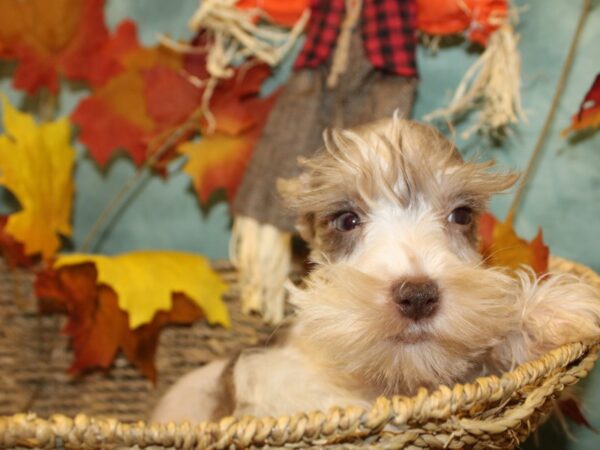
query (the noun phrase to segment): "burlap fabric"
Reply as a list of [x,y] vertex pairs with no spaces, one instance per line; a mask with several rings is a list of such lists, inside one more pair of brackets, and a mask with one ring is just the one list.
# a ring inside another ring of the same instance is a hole
[[299,172],[297,161],[299,156],[307,157],[322,146],[322,131],[329,127],[349,127],[380,118],[391,116],[397,108],[404,117],[409,117],[413,106],[417,83],[417,79],[410,79],[384,73],[373,68],[364,54],[360,33],[355,31],[352,36],[347,69],[341,76],[335,89],[327,89],[326,82],[330,67],[326,65],[314,69],[302,69],[294,72],[284,88],[270,114],[262,135],[256,146],[233,205],[233,214],[250,217],[261,223],[268,223],[284,231],[293,232],[295,219],[281,203],[276,191],[276,178],[291,178]]
[[[153,386],[133,369],[126,360],[120,358],[108,374],[95,374],[74,381],[65,373],[72,357],[66,338],[58,334],[64,317],[42,317],[37,314],[31,286],[32,275],[2,267],[0,275],[0,448],[89,449],[144,448],[171,449],[274,447],[351,448],[514,448],[526,439],[552,410],[554,400],[563,390],[586,376],[597,358],[598,342],[574,343],[555,350],[500,377],[484,377],[468,385],[443,386],[433,392],[421,391],[414,397],[381,398],[370,410],[351,408],[298,414],[292,417],[226,419],[195,425],[186,424],[152,425],[137,421],[145,418],[157,399],[174,380],[200,364],[232,353],[245,346],[258,344],[268,339],[273,330],[262,326],[259,320],[239,314],[236,301],[237,292],[231,291],[227,298],[232,313],[233,329],[227,330],[199,323],[191,327],[171,327],[162,334],[157,360],[159,375],[157,386]],[[568,261],[553,258],[550,268],[577,273],[600,287],[600,278],[590,270]],[[218,269],[234,287],[236,274],[225,264]]]

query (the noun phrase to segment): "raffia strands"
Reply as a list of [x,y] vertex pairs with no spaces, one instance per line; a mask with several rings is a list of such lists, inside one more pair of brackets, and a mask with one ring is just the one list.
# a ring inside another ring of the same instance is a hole
[[282,231],[270,224],[262,224],[250,217],[236,215],[230,241],[230,257],[240,276],[238,282],[243,313],[258,312],[268,323],[279,323],[283,319],[286,294],[284,286],[291,269],[291,233]]
[[487,48],[465,74],[456,90],[450,103],[446,108],[438,109],[425,116],[425,120],[444,119],[451,122],[473,110],[479,110],[476,122],[461,134],[464,139],[476,132],[480,132],[495,136],[505,133],[509,126],[526,119],[521,103],[520,85],[521,69],[521,63],[518,48],[518,36],[510,24],[504,24],[491,35]]
[[186,423],[164,425],[120,422],[113,419],[96,419],[81,414],[73,418],[55,414],[47,420],[30,413],[0,418],[0,448],[61,448],[72,449],[152,447],[159,449],[245,448],[251,446],[291,446],[330,448],[383,445],[387,448],[400,448],[409,444],[415,448],[515,448],[553,408],[553,397],[588,374],[597,358],[598,343],[575,343],[561,347],[500,377],[480,378],[471,384],[440,388],[430,393],[423,389],[414,397],[379,398],[370,411],[356,408],[333,409],[326,413],[314,412],[279,418],[225,418],[218,422],[207,422],[196,425]]
[[[236,7],[237,0],[201,0],[198,8],[188,22],[189,28],[195,32],[203,31],[208,33],[209,46],[206,62],[206,68],[210,78],[206,80],[196,80],[196,84],[205,86],[202,102],[202,108],[208,123],[208,131],[212,132],[216,124],[209,107],[211,97],[219,80],[231,78],[234,74],[234,65],[248,58],[254,58],[271,66],[278,65],[294,45],[307,24],[310,14],[308,8],[290,30],[273,25],[268,16],[262,10],[253,8],[241,9]],[[164,46],[180,53],[206,51],[189,45],[174,41],[166,36],[160,34],[159,39]]]
[[[188,23],[189,27],[192,31],[206,30],[210,32],[215,39],[215,43],[209,51],[208,64],[209,73],[218,78],[226,78],[232,76],[231,62],[251,56],[272,66],[277,65],[294,44],[302,32],[308,20],[310,12],[306,10],[290,31],[269,24],[269,17],[259,9],[240,9],[235,7],[237,0],[202,0],[198,8]],[[264,22],[256,22],[257,18],[263,19]]]

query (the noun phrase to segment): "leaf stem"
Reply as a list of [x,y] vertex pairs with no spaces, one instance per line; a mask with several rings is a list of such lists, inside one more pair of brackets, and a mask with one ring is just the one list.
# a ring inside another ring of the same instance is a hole
[[570,44],[569,50],[565,59],[549,110],[547,114],[533,151],[528,161],[526,168],[523,173],[521,180],[511,204],[507,216],[510,220],[514,218],[520,206],[526,185],[534,170],[546,138],[565,86],[567,81],[582,31],[591,8],[591,0],[583,0],[582,7],[577,25]]
[[42,89],[39,93],[37,104],[37,108],[40,120],[43,122],[49,122],[53,120],[56,112],[57,106],[57,96],[53,94],[47,89]]
[[95,239],[105,224],[112,216],[113,211],[118,208],[129,193],[136,187],[147,171],[158,162],[163,155],[177,143],[195,124],[193,122],[197,115],[197,110],[189,116],[187,121],[182,124],[171,133],[165,140],[137,170],[130,178],[128,178],[119,190],[111,199],[94,223],[84,238],[83,242],[77,251],[82,252],[89,252],[93,247]]

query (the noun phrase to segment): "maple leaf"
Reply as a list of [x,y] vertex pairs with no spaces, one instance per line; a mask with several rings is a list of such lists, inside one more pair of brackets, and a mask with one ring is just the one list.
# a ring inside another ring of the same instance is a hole
[[32,95],[44,86],[56,95],[58,89],[59,74],[72,79],[86,79],[98,64],[93,62],[103,55],[99,52],[108,38],[108,32],[103,15],[104,0],[54,0],[50,3],[46,0],[30,0],[26,1],[0,0],[0,50],[5,57],[14,58],[19,62],[13,79],[13,86]]
[[2,99],[4,127],[7,135],[0,136],[0,183],[14,194],[22,209],[10,215],[4,228],[5,232],[24,245],[25,255],[41,254],[44,259],[50,259],[61,245],[58,235],[70,236],[72,231],[70,221],[73,191],[72,173],[75,155],[75,151],[70,144],[70,126],[65,118],[52,122],[36,125],[32,117],[13,108],[4,96]]
[[84,59],[77,61],[73,60],[72,68],[70,72],[71,78],[84,80],[94,87],[98,87],[103,85],[114,76],[127,69],[127,64],[128,56],[140,50],[140,46],[137,36],[137,26],[132,20],[125,20],[118,24],[114,34],[104,41],[102,45],[95,52],[94,58],[86,60]]
[[123,149],[128,152],[135,164],[140,165],[147,157],[147,140],[154,130],[155,124],[148,114],[145,103],[143,79],[140,73],[128,71],[115,76],[90,96],[82,100],[76,107],[71,116],[72,122],[80,128],[79,139],[86,147],[92,158],[102,167],[108,163],[117,151]]
[[549,248],[544,244],[541,227],[535,238],[529,242],[517,236],[513,227],[512,218],[508,217],[505,222],[499,222],[491,213],[485,213],[480,217],[479,224],[480,250],[487,263],[492,266],[501,266],[516,269],[523,265],[529,265],[538,275],[546,272],[548,268]]
[[188,80],[180,73],[168,68],[159,66],[148,69],[143,72],[144,86],[144,97],[146,101],[148,113],[154,122],[165,128],[176,126],[186,121],[190,116],[199,106],[202,98],[202,91],[188,82]]
[[194,187],[201,202],[206,202],[214,190],[221,188],[225,189],[229,201],[233,201],[236,192],[256,144],[261,134],[269,113],[276,98],[276,93],[264,99],[259,97],[260,86],[272,71],[262,63],[239,68],[235,77],[220,84],[211,99],[210,110],[215,120],[215,132],[209,132],[206,119],[201,120],[200,127],[205,133],[200,141],[181,143],[176,150],[189,159],[182,169],[192,178]]
[[129,314],[129,326],[133,329],[150,322],[159,310],[170,310],[173,293],[182,293],[194,301],[204,312],[209,322],[229,326],[229,318],[226,307],[221,298],[222,294],[227,290],[227,286],[211,268],[207,260],[199,255],[169,251],[137,251],[114,256],[86,254],[66,254],[58,256],[54,265],[54,269],[91,262],[95,265],[98,275],[98,283],[111,287],[117,295],[119,307]]
[[[239,68],[234,77],[221,81],[212,96],[209,108],[215,120],[215,131],[235,136],[247,131],[257,125],[262,127],[271,108],[275,95],[264,98],[259,97],[260,90],[263,83],[272,73],[270,68],[265,64],[249,64]],[[207,119],[203,117],[200,122],[200,128],[205,134],[210,132]]]
[[596,128],[600,127],[600,74],[598,74],[595,79],[592,85],[586,94],[580,106],[579,110],[571,119],[571,125],[561,132],[563,136],[567,135],[572,132],[580,132],[590,128]]
[[79,374],[96,368],[109,369],[120,350],[148,378],[155,382],[156,374],[154,358],[161,329],[170,324],[190,324],[204,317],[202,310],[192,301],[180,292],[172,296],[172,306],[167,311],[158,311],[150,322],[135,329],[130,329],[128,314],[120,308],[116,292],[107,285],[98,284],[96,267],[92,262],[63,267],[57,270],[46,269],[38,273],[35,284],[36,295],[40,298],[40,308],[44,313],[57,312],[66,312],[69,317],[63,331],[72,339],[74,359],[69,371],[73,374]]
[[[136,165],[141,165],[170,134],[173,130],[186,121],[195,109],[200,105],[203,91],[194,86],[182,73],[182,60],[180,55],[162,47],[142,48],[138,42],[135,24],[127,20],[118,27],[114,38],[105,45],[107,56],[103,59],[104,65],[99,71],[92,94],[81,100],[71,115],[71,119],[80,129],[79,139],[87,148],[92,158],[103,168],[119,150],[125,150]],[[105,81],[109,74],[114,75]]]
[[260,130],[256,130],[239,136],[232,136],[221,133],[215,133],[196,142],[189,142],[179,145],[178,151],[189,158],[182,170],[192,178],[194,187],[201,202],[207,202],[212,192],[219,188],[224,188],[229,202],[233,201],[236,192],[255,144],[259,136]]

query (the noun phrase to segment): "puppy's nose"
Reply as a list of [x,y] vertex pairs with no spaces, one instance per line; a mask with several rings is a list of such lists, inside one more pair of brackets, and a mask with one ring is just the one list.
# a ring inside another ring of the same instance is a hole
[[439,292],[437,284],[431,279],[423,277],[417,278],[408,278],[401,280],[395,284],[392,290],[393,299],[397,304],[402,314],[410,319],[417,320],[431,316],[437,308],[439,301]]

